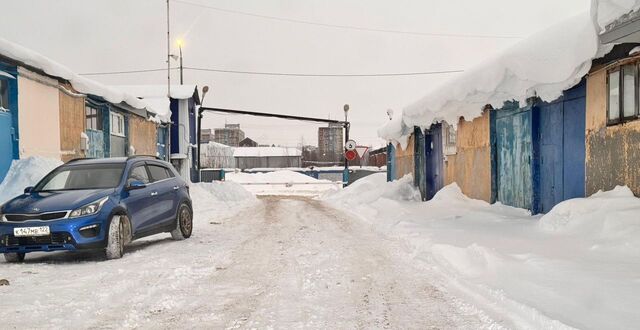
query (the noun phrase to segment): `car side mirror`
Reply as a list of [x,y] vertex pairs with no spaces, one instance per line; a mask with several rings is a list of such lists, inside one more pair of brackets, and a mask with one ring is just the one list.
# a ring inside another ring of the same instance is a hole
[[29,194],[33,191],[34,187],[32,186],[28,186],[30,187],[26,187],[24,190],[24,194]]
[[133,190],[142,189],[146,188],[146,184],[144,182],[135,180],[136,181],[131,181],[128,183],[127,190]]

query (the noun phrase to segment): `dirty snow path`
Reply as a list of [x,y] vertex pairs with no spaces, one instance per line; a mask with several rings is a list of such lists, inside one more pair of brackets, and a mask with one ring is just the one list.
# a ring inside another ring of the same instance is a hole
[[211,219],[201,214],[192,238],[182,242],[173,242],[161,235],[133,244],[123,259],[112,261],[96,261],[96,257],[88,254],[59,253],[34,255],[23,265],[0,264],[0,277],[11,280],[11,286],[0,287],[0,327],[5,328],[292,328],[474,328],[490,327],[493,323],[481,313],[447,293],[436,276],[403,261],[398,247],[361,223],[319,201],[305,198],[265,197],[232,219]]

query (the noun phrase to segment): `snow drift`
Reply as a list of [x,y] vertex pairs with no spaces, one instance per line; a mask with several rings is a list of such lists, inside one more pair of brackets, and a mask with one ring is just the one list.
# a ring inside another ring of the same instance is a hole
[[296,172],[289,170],[279,170],[274,172],[258,173],[236,172],[228,172],[224,175],[226,180],[238,183],[251,192],[258,195],[288,195],[311,196],[317,196],[329,191],[333,191],[341,188],[342,184],[326,180],[319,180],[301,173]]
[[454,184],[445,187],[429,202],[420,202],[411,194],[416,191],[409,176],[391,183],[383,182],[381,176],[371,175],[325,199],[329,202],[358,216],[378,231],[403,242],[406,249],[406,257],[425,267],[436,267],[449,282],[449,289],[459,293],[482,309],[494,319],[502,319],[507,327],[524,328],[560,328],[573,327],[589,329],[612,328],[635,328],[640,321],[636,308],[640,301],[640,283],[637,279],[640,269],[640,199],[633,196],[627,187],[619,187],[611,191],[597,193],[590,197],[565,201],[543,216],[531,216],[527,210],[470,199]]
[[23,194],[24,188],[29,186],[33,186],[52,170],[63,163],[62,162],[54,159],[39,157],[29,157],[29,158],[13,161],[10,169],[4,179],[0,184],[0,205],[9,200],[19,195]]

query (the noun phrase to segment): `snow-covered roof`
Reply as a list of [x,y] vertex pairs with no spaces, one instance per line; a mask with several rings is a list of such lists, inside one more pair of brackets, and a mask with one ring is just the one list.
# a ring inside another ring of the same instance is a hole
[[[163,121],[170,121],[171,114],[170,105],[170,101],[167,97],[167,85],[118,85],[114,87],[136,96],[142,99],[147,103],[154,108],[159,117],[163,118]],[[194,93],[197,97],[197,85],[171,85],[170,91],[171,93],[171,98],[180,100],[194,97]],[[199,99],[195,101],[199,104]]]
[[298,156],[302,155],[302,151],[296,148],[282,147],[239,147],[235,148],[233,156],[236,157],[275,157]]
[[48,75],[66,80],[72,85],[74,89],[81,93],[94,95],[100,97],[113,104],[125,103],[130,106],[137,109],[147,109],[149,112],[156,113],[152,106],[134,96],[114,87],[107,86],[77,74],[67,67],[59,63],[52,60],[41,54],[9,41],[0,37],[0,55],[11,59],[42,71]]
[[468,70],[445,83],[429,93],[419,101],[405,108],[402,113],[396,114],[392,120],[378,130],[379,136],[387,140],[399,142],[404,146],[413,126],[428,127],[433,123],[444,120],[451,123],[456,123],[461,115],[468,120],[480,116],[485,105],[490,104],[499,109],[506,100],[517,100],[523,102],[529,97],[537,96],[546,101],[551,101],[561,96],[563,91],[577,84],[590,70],[592,60],[603,55],[610,50],[610,46],[601,46],[598,37],[598,33],[589,12],[584,12],[533,35],[519,42],[492,58]]
[[601,32],[615,27],[625,23],[638,17],[638,12],[640,9],[640,0],[592,0],[591,12],[597,27]]
[[[167,84],[162,85],[123,85],[113,86],[141,98],[152,98],[167,97]],[[186,85],[171,85],[170,91],[171,93],[171,98],[176,99],[188,99],[194,96],[197,91],[197,86],[193,84],[188,84]]]

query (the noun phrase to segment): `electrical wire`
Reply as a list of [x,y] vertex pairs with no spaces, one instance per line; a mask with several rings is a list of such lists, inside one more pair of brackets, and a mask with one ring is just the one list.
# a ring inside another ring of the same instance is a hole
[[301,24],[332,28],[363,31],[370,32],[375,32],[395,34],[413,35],[431,37],[473,38],[482,39],[521,39],[524,38],[519,36],[499,35],[465,34],[445,33],[436,33],[398,30],[375,28],[347,25],[322,23],[304,20],[281,17],[258,14],[228,9],[221,8],[194,2],[182,0],[171,0],[172,2],[204,8],[220,12],[272,20]]
[[[255,75],[276,76],[305,77],[382,77],[405,76],[433,75],[440,74],[462,73],[465,70],[451,70],[429,71],[417,72],[375,73],[364,73],[346,74],[330,73],[326,74],[312,73],[277,72],[250,71],[236,70],[231,70],[211,68],[187,67],[183,67],[184,70],[237,74]],[[166,71],[167,69],[164,68],[160,69],[147,69],[139,70],[119,71],[99,72],[83,73],[80,75],[110,75],[129,74],[155,72]],[[171,68],[175,70],[180,68]]]

